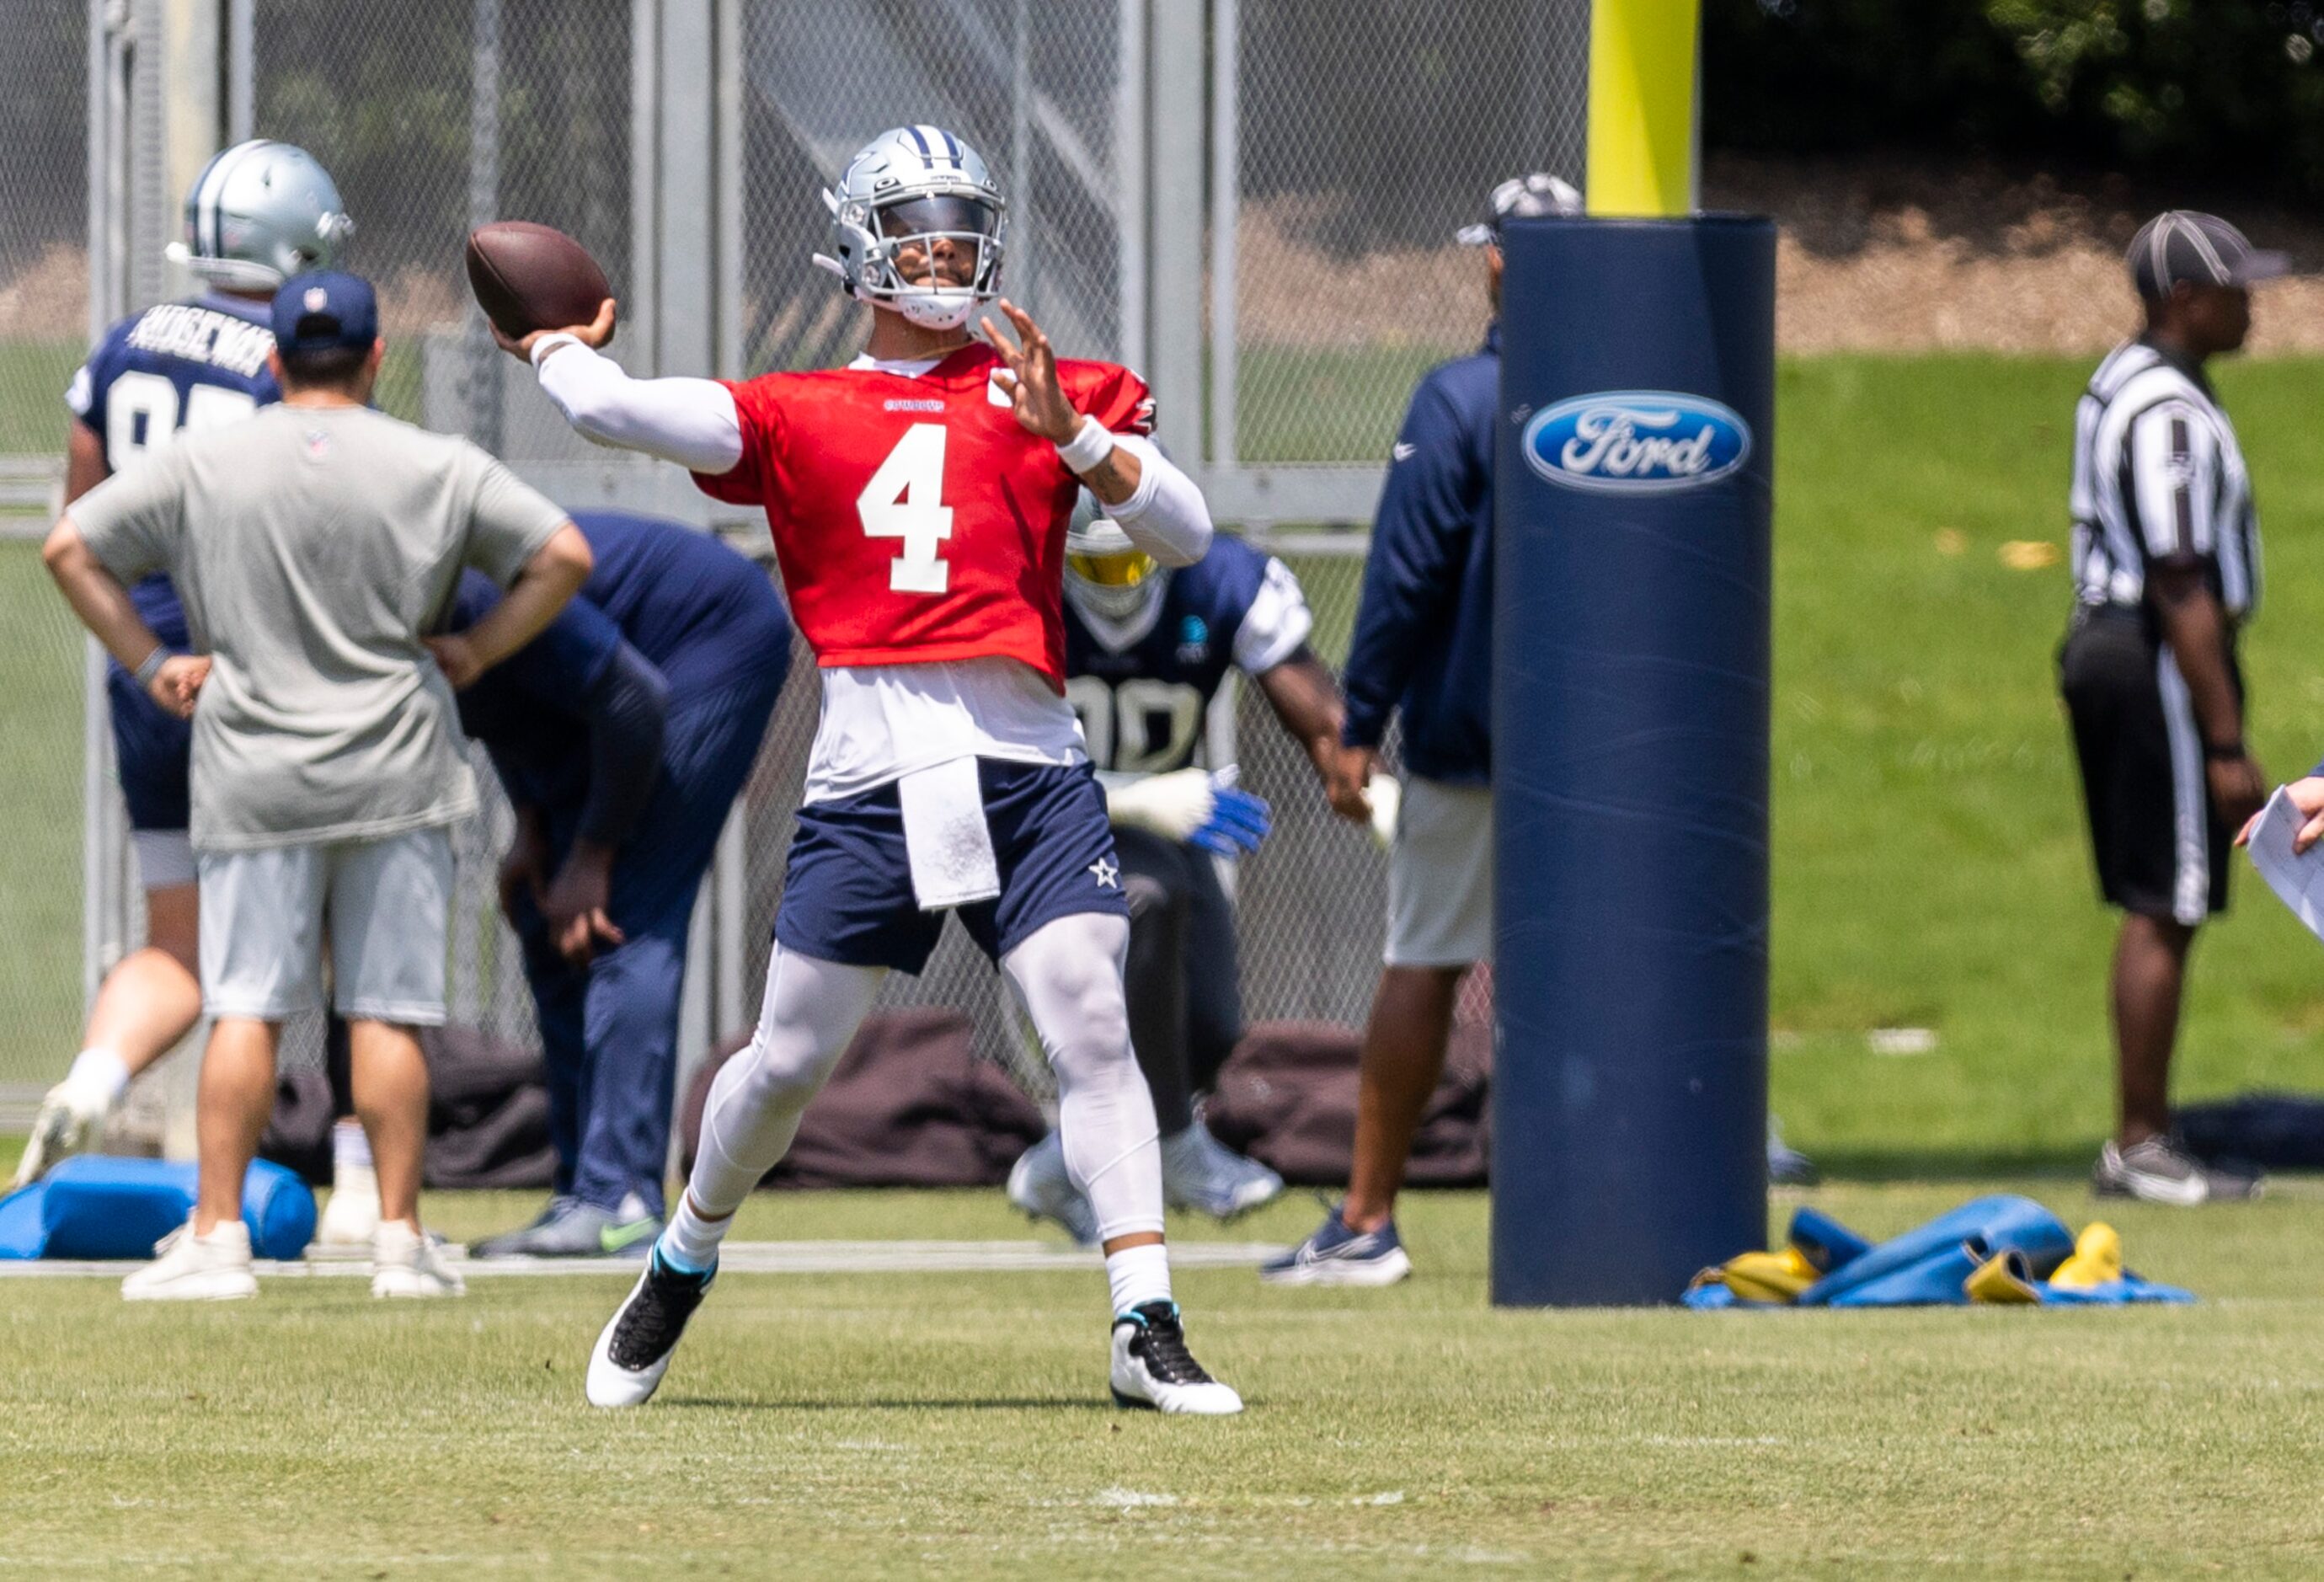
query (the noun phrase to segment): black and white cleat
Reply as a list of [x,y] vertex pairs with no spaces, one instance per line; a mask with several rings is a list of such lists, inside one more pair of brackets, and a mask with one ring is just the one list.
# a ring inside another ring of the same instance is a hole
[[593,1350],[586,1382],[586,1398],[592,1405],[607,1409],[634,1407],[650,1400],[659,1384],[687,1322],[715,1279],[715,1268],[696,1276],[666,1265],[657,1247],[649,1256],[640,1280],[601,1333]]
[[1204,1415],[1231,1415],[1243,1411],[1242,1400],[1233,1389],[1213,1379],[1188,1352],[1177,1304],[1157,1300],[1116,1316],[1112,1326],[1111,1382],[1113,1399],[1120,1407]]

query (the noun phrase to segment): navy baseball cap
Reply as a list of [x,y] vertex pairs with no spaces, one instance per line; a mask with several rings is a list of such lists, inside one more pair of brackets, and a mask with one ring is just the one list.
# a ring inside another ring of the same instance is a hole
[[2138,230],[2126,252],[2126,260],[2135,287],[2143,298],[2157,299],[2168,296],[2178,282],[2224,287],[2242,287],[2288,273],[2290,265],[2286,252],[2254,248],[2241,230],[2220,217],[2198,211],[2172,210],[2155,216]]
[[318,271],[294,276],[281,287],[272,301],[272,322],[279,350],[284,353],[370,347],[378,337],[377,306],[373,286],[363,278],[339,271]]

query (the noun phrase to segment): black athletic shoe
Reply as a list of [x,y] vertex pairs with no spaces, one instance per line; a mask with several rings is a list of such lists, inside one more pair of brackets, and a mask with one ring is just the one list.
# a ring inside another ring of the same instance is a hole
[[696,1276],[667,1266],[657,1246],[650,1255],[639,1281],[600,1334],[592,1354],[585,1388],[589,1403],[601,1408],[632,1407],[649,1401],[659,1383],[687,1322],[715,1279],[715,1268]]
[[1113,1320],[1111,1375],[1112,1397],[1119,1406],[1157,1410],[1168,1413],[1225,1415],[1240,1412],[1243,1403],[1235,1390],[1216,1381],[1193,1358],[1186,1346],[1179,1309],[1175,1302],[1157,1300],[1119,1315]]

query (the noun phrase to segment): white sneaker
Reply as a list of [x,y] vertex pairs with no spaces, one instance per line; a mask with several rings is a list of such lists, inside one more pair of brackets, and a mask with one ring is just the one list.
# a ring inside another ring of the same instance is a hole
[[1111,1389],[1116,1403],[1121,1407],[1151,1409],[1172,1414],[1229,1415],[1241,1412],[1244,1403],[1235,1390],[1213,1379],[1188,1352],[1179,1312],[1175,1302],[1157,1300],[1116,1316],[1111,1331]]
[[18,1189],[35,1181],[62,1159],[87,1150],[101,1140],[112,1108],[109,1097],[85,1083],[77,1085],[69,1078],[49,1089],[37,1114],[16,1172],[14,1185]]
[[156,1245],[157,1260],[124,1280],[121,1293],[125,1300],[226,1300],[250,1298],[258,1294],[246,1223],[238,1217],[217,1225],[206,1236],[194,1235],[191,1219]]
[[382,1221],[373,1237],[374,1275],[371,1288],[374,1298],[413,1299],[464,1296],[466,1281],[449,1263],[439,1243],[404,1221]]
[[315,1242],[324,1248],[371,1248],[381,1225],[379,1195],[375,1172],[371,1166],[344,1165],[335,1168],[335,1182],[318,1222]]

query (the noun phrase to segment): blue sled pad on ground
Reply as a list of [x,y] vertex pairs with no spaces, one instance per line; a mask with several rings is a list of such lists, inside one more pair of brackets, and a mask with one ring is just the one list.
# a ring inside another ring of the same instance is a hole
[[2078,1306],[2192,1302],[2191,1292],[2147,1281],[2122,1266],[2119,1236],[2103,1223],[2088,1226],[2079,1239],[2051,1210],[2023,1196],[1997,1195],[1978,1199],[1877,1245],[1809,1208],[1797,1211],[1785,1248],[1746,1254],[1699,1274],[1681,1300],[1694,1309],[1802,1307],[1858,1308],[1941,1305],[2032,1305]]
[[[198,1176],[194,1163],[82,1154],[63,1161],[39,1181],[0,1200],[0,1259],[130,1260],[152,1257],[155,1244],[187,1221],[193,1210]],[[280,1260],[299,1258],[313,1234],[318,1212],[312,1192],[296,1173],[269,1161],[256,1161],[244,1177],[243,1214],[256,1257]]]

